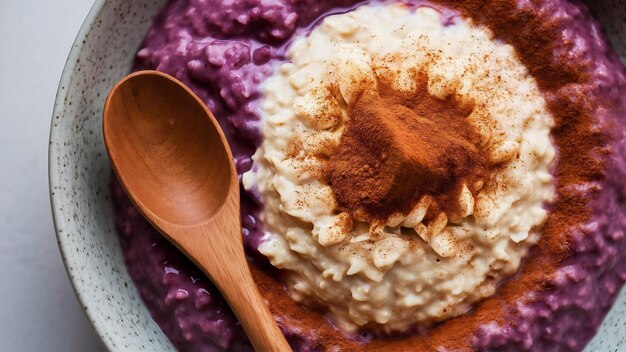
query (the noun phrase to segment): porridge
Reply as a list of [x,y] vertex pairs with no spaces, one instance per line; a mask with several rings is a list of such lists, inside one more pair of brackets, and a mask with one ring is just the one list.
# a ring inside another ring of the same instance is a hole
[[[242,235],[256,282],[294,351],[381,350],[582,350],[597,329],[626,278],[624,155],[625,70],[583,3],[568,0],[384,1],[325,0],[225,1],[170,1],[157,17],[137,55],[135,69],[155,69],[174,75],[195,91],[217,117],[231,145],[242,184]],[[117,182],[112,183],[117,226],[128,270],[152,316],[176,347],[188,351],[248,351],[252,349],[239,324],[216,288],[137,213]]]

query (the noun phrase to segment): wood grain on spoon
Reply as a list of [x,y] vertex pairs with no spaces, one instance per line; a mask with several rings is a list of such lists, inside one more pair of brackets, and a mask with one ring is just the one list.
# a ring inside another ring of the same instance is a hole
[[181,83],[172,77],[156,71],[140,71],[126,77],[115,86],[109,95],[104,108],[103,129],[105,142],[113,167],[128,195],[139,210],[156,228],[209,276],[227,300],[257,351],[290,351],[289,346],[260,294],[250,273],[243,249],[241,230],[239,185],[230,148],[216,120],[200,99]]

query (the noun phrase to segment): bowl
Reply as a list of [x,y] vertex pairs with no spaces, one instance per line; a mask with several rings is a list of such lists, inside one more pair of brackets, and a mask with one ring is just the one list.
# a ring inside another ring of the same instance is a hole
[[[107,94],[116,82],[130,71],[135,54],[155,15],[164,4],[166,0],[97,0],[87,17],[70,52],[59,87],[52,117],[49,151],[49,178],[52,210],[58,242],[66,268],[79,301],[105,346],[111,351],[174,351],[174,348],[151,318],[126,270],[114,225],[109,183],[111,173],[101,131],[102,108]],[[587,351],[616,351],[626,349],[626,288],[620,295],[597,335],[587,347]],[[626,63],[626,3],[621,0],[587,0],[622,58]]]

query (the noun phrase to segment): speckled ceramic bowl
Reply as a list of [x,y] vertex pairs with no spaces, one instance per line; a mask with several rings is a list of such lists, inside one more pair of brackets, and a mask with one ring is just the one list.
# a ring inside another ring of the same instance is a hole
[[[72,48],[60,83],[52,120],[49,162],[50,188],[53,214],[59,245],[76,293],[95,329],[107,347],[114,351],[168,351],[174,349],[150,317],[126,271],[113,225],[112,208],[109,192],[110,169],[101,133],[101,113],[106,95],[115,82],[129,72],[135,53],[153,18],[165,0],[97,0],[84,23]],[[626,351],[626,290],[623,291],[600,331],[588,347],[588,351]],[[626,59],[626,3],[622,0],[588,0],[624,59]]]

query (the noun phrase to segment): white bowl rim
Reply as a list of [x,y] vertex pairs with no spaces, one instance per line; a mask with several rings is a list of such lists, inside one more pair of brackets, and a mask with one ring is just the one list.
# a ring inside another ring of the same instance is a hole
[[[55,116],[59,116],[64,108],[68,92],[67,88],[72,79],[74,69],[78,62],[78,58],[85,45],[88,35],[93,28],[95,19],[100,13],[108,0],[95,0],[85,18],[73,43],[65,63],[57,90],[52,115],[48,148],[48,176],[49,190],[53,223],[57,243],[60,250],[62,260],[64,265],[75,295],[83,311],[101,342],[107,350],[113,351],[117,349],[111,335],[106,333],[108,329],[105,320],[97,319],[95,311],[88,308],[89,290],[79,283],[79,278],[70,274],[70,242],[60,234],[67,230],[64,220],[64,216],[60,206],[62,202],[61,192],[51,192],[60,185],[58,165],[52,161],[57,160],[59,150],[54,147],[54,141],[59,139],[60,127],[55,126]],[[603,319],[603,324],[599,327],[594,339],[589,342],[584,351],[588,351],[589,348],[598,337],[612,312],[608,312]],[[610,311],[616,310],[622,296],[626,295],[626,284],[621,289],[622,294],[616,296],[616,300]],[[622,57],[626,60],[626,56]]]
[[64,107],[64,103],[69,91],[62,87],[68,87],[79,55],[84,45],[84,42],[92,28],[94,20],[99,14],[107,0],[95,0],[81,26],[66,60],[58,87],[53,110],[49,137],[48,154],[48,180],[53,223],[54,224],[56,240],[60,250],[62,260],[64,265],[75,295],[85,314],[90,321],[94,330],[108,351],[115,350],[112,340],[105,334],[106,326],[93,316],[93,310],[86,309],[88,305],[85,297],[88,297],[88,292],[78,282],[77,277],[69,274],[69,260],[67,254],[70,250],[69,245],[65,239],[60,233],[65,229],[62,221],[63,217],[62,211],[59,206],[62,202],[59,192],[52,192],[59,184],[57,163],[51,162],[57,158],[57,149],[53,147],[53,141],[59,138],[58,131],[60,130],[54,126],[55,115],[57,117]]

